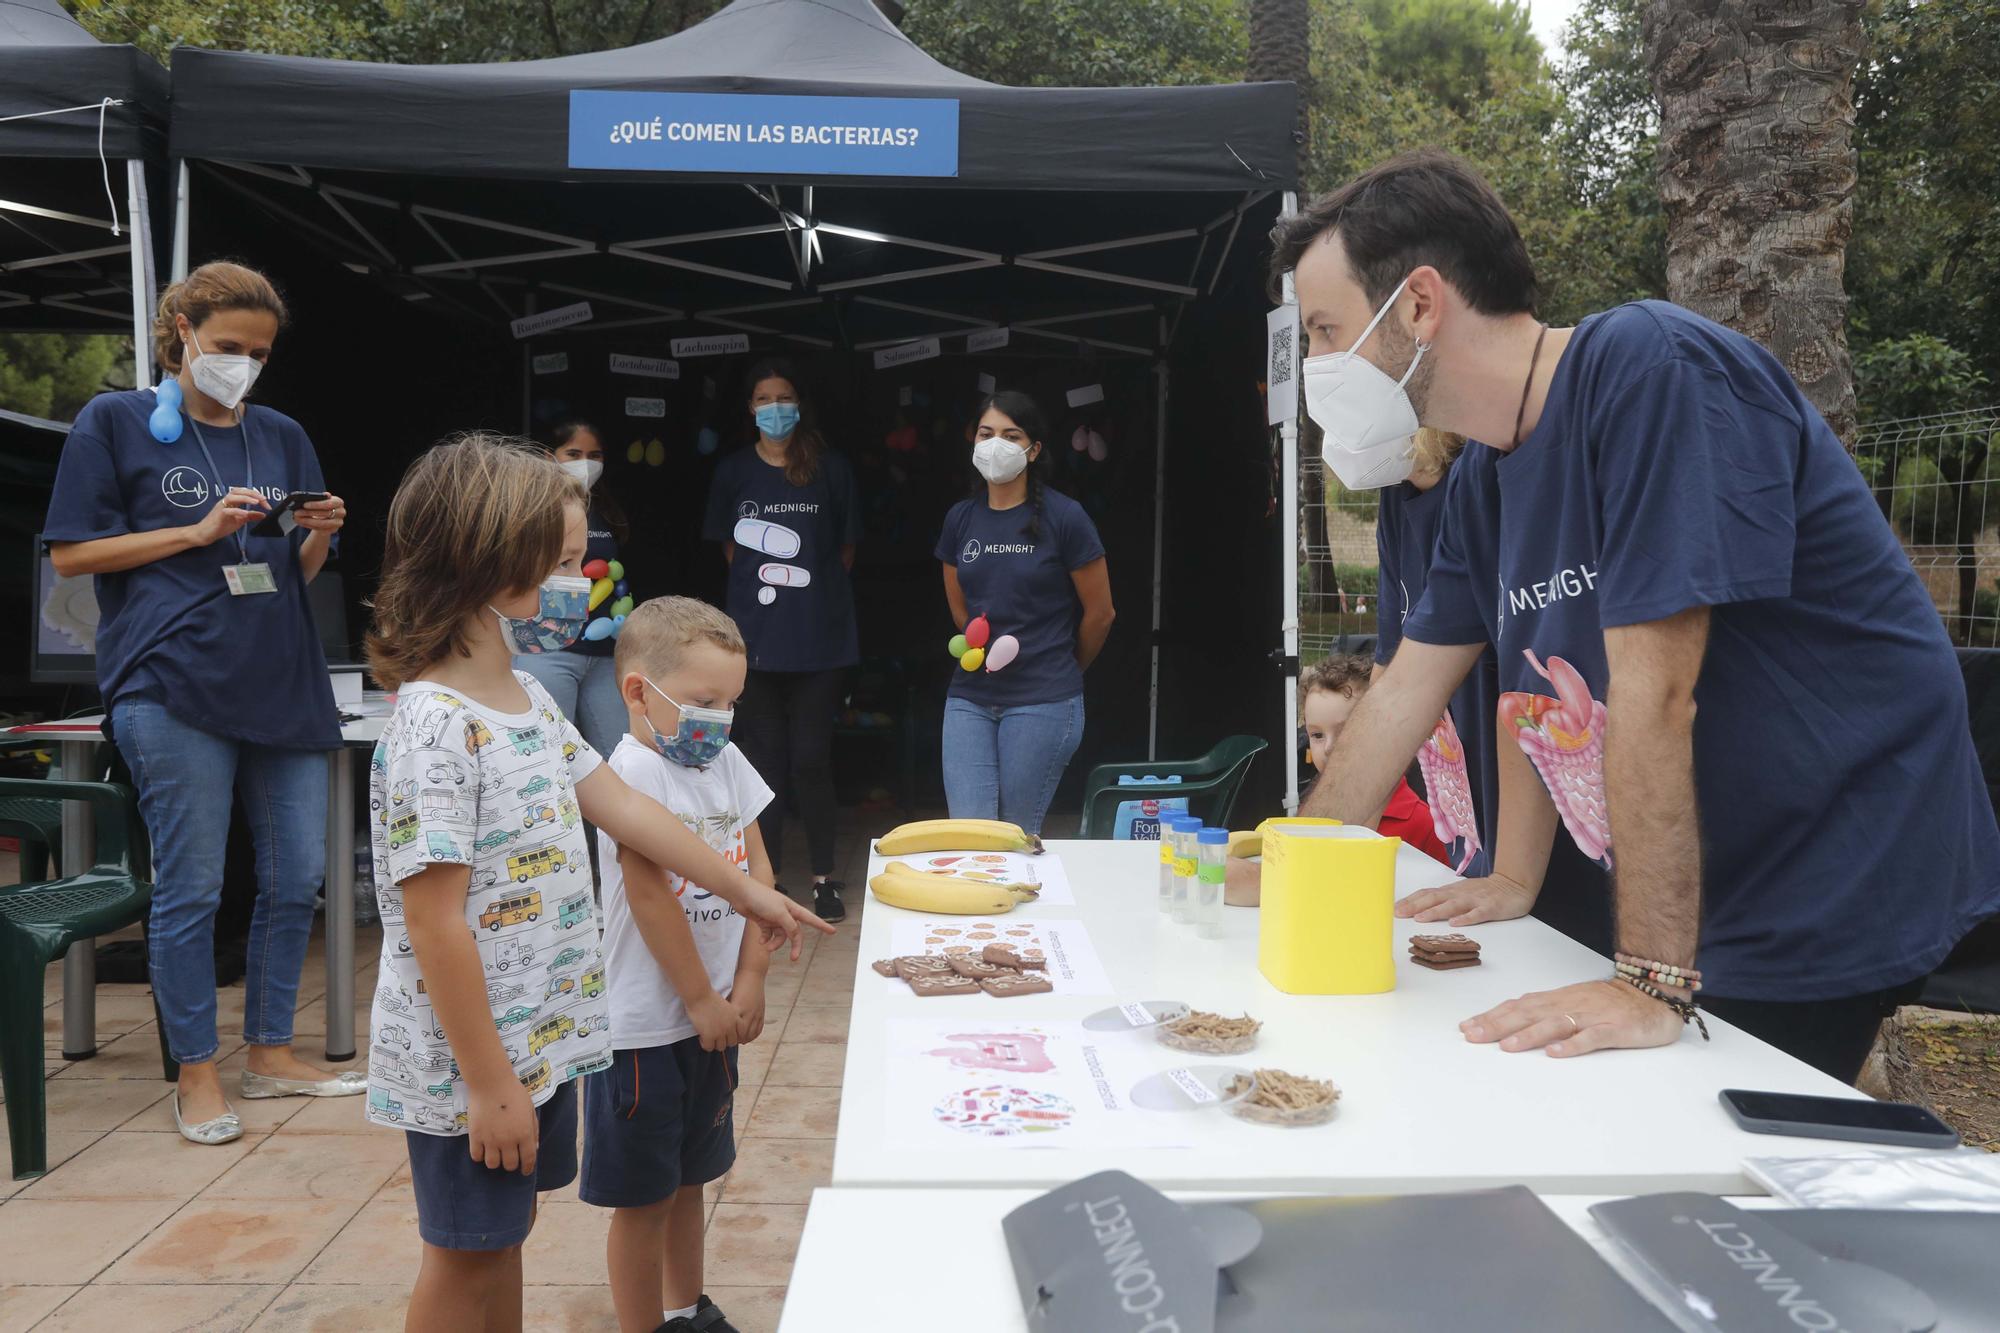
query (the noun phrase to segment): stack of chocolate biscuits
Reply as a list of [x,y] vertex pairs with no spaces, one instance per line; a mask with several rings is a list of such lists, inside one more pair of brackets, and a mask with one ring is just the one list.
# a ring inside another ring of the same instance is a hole
[[1054,988],[1045,975],[1046,961],[1040,950],[1016,950],[1010,945],[990,945],[978,956],[914,955],[876,961],[870,966],[884,977],[900,977],[916,995],[928,997],[985,993],[1000,998],[1051,992]]
[[1410,958],[1418,964],[1433,970],[1450,970],[1478,966],[1481,960],[1479,943],[1463,934],[1453,933],[1438,935],[1413,935],[1410,940]]

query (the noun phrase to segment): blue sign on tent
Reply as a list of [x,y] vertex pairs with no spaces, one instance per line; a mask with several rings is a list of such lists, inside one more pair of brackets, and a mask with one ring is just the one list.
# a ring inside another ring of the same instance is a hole
[[959,102],[953,99],[829,97],[571,90],[568,165],[573,168],[722,174],[954,177],[958,174]]

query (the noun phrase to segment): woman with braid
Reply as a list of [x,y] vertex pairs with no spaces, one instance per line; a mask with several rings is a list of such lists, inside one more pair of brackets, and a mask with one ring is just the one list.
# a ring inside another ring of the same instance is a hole
[[1106,558],[1097,531],[1078,503],[1046,488],[1043,478],[1046,426],[1038,404],[1025,393],[1004,390],[986,401],[980,413],[972,459],[981,480],[946,516],[936,553],[952,618],[962,632],[975,617],[986,619],[989,650],[1010,635],[1019,652],[993,669],[955,672],[945,711],[942,737],[944,781],[951,816],[1008,820],[1037,835],[1063,772],[1078,747],[1084,724],[1083,674],[1102,649],[1114,618]]

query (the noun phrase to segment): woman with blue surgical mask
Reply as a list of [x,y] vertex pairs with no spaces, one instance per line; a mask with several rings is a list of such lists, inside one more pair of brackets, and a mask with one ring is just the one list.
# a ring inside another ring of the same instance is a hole
[[631,534],[626,512],[604,480],[606,451],[597,429],[585,420],[571,420],[554,429],[550,452],[559,464],[589,490],[588,541],[582,560],[565,566],[559,573],[587,578],[595,588],[602,577],[612,580],[600,598],[593,593],[586,620],[575,640],[565,650],[519,655],[513,666],[536,677],[599,754],[610,754],[626,727],[626,713],[613,663],[618,617],[642,599],[625,561]]
[[850,573],[861,528],[861,513],[853,471],[844,457],[828,450],[794,367],[780,358],[755,364],[747,377],[745,424],[751,441],[719,463],[710,490],[703,536],[721,544],[728,569],[726,606],[748,647],[748,679],[737,713],[733,739],[777,793],[758,821],[774,873],[783,871],[784,821],[788,797],[804,821],[817,913],[828,922],[845,918],[841,884],[833,879],[835,802],[831,768],[832,732],[844,696],[846,671],[860,660]]
[[248,945],[241,1032],[249,1050],[229,1090],[244,1098],[357,1095],[366,1089],[358,1070],[337,1075],[306,1064],[291,1049],[297,992],[324,867],[329,752],[341,746],[339,720],[307,594],[347,516],[344,500],[329,494],[311,441],[297,421],[248,399],[286,318],[285,304],[265,275],[238,264],[210,262],[165,290],[154,327],[155,357],[166,376],[158,386],[100,394],[79,412],[63,451],[42,535],[58,574],[94,577],[99,608],[95,662],[109,733],[131,771],[154,850],[147,964],[167,1049],[180,1066],[173,1108],[178,1131],[191,1142],[214,1145],[242,1137],[220,1073],[214,937],[234,797],[239,797],[256,850],[258,888]]

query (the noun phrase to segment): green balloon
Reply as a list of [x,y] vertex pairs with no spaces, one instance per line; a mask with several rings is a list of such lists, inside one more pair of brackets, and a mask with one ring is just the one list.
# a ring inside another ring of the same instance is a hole
[[615,582],[625,579],[625,572],[621,562],[612,559],[609,563],[609,575]]
[[613,617],[630,615],[634,607],[634,599],[629,595],[614,602],[608,610]]
[[968,650],[968,644],[964,634],[954,635],[948,645],[948,653],[955,659],[961,658]]

